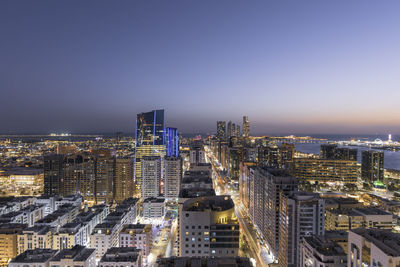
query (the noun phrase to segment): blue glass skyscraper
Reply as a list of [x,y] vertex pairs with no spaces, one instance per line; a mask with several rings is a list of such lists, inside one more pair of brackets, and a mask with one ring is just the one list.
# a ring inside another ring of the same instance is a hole
[[166,148],[166,155],[169,156],[178,157],[179,155],[179,137],[177,128],[173,128],[169,127],[165,129],[165,137],[164,137]]

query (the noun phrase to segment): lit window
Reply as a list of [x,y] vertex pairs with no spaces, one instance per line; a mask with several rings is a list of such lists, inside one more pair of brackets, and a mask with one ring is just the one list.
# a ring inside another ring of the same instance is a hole
[[204,232],[204,235],[208,236],[209,234],[209,232]]

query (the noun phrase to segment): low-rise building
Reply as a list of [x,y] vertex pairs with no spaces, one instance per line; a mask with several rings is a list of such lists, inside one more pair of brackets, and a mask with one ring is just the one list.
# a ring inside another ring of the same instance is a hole
[[141,250],[144,257],[149,255],[152,247],[152,224],[130,224],[128,225],[124,225],[122,230],[120,233],[120,247],[135,247]]
[[157,262],[155,266],[158,267],[182,266],[189,267],[195,267],[199,266],[204,267],[223,267],[227,266],[234,267],[251,267],[253,266],[248,258],[240,257],[171,257],[169,258],[162,258]]
[[54,230],[55,229],[45,225],[39,225],[24,229],[18,236],[18,255],[28,250],[37,249],[35,248],[42,249],[52,249],[53,242],[52,241]]
[[22,231],[22,230],[26,228],[26,225],[22,224],[0,224],[0,266],[6,266],[10,260],[17,256],[18,254],[18,236]]
[[87,248],[83,246],[77,245],[69,249],[64,249],[58,252],[50,261],[50,267],[72,267],[70,266],[78,267],[76,266],[83,267],[92,267],[96,266],[95,258],[95,249]]
[[101,258],[107,250],[112,247],[119,247],[119,224],[115,222],[105,222],[97,225],[94,229],[90,237],[90,247],[96,249],[96,257]]
[[349,231],[348,246],[348,267],[369,266],[395,267],[400,265],[400,234],[391,232],[390,230],[373,229],[358,228]]
[[151,197],[153,198],[148,198],[144,200],[142,204],[143,208],[143,217],[149,219],[158,218],[162,218],[165,214],[165,199],[163,198],[155,198]]
[[101,259],[98,265],[100,267],[118,267],[122,266],[139,267],[142,265],[142,254],[140,250],[135,248],[129,247],[112,247],[107,250],[104,255]]
[[303,238],[300,246],[300,261],[298,266],[303,267],[347,267],[347,256],[343,248],[335,242],[324,236],[318,236],[314,235],[312,236],[308,236]]
[[11,261],[8,265],[8,267],[22,267],[20,266],[27,267],[49,267],[50,265],[50,261],[52,258],[57,252],[57,250],[47,249],[41,249],[37,248],[33,250],[28,250],[19,255],[12,260]]

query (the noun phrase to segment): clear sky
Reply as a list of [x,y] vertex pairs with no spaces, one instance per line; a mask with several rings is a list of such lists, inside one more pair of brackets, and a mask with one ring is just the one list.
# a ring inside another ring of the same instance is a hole
[[252,133],[400,133],[400,1],[284,1],[186,1],[53,1],[16,1],[0,1],[0,132],[47,132],[51,131],[94,132],[134,131],[136,113],[161,108],[165,108],[167,125],[178,127],[183,133],[215,131],[217,119],[239,122],[244,114],[250,117]]

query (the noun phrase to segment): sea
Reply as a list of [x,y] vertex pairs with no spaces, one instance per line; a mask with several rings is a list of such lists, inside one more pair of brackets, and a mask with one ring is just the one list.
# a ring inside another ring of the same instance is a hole
[[[352,139],[359,140],[369,141],[373,141],[379,139],[384,141],[388,139],[388,135],[350,135],[308,135],[315,138],[327,139],[325,140],[330,141],[348,141]],[[384,167],[387,169],[391,169],[400,170],[400,151],[396,151],[380,150],[384,152]],[[306,153],[320,154],[320,145],[325,142],[318,143],[295,143],[295,149],[301,152]],[[358,161],[361,162],[361,153],[365,150],[370,150],[366,147],[354,146],[349,147],[358,149]],[[392,141],[400,141],[400,135],[392,135]],[[373,150],[379,150],[378,148]],[[342,147],[347,147],[346,145]]]

